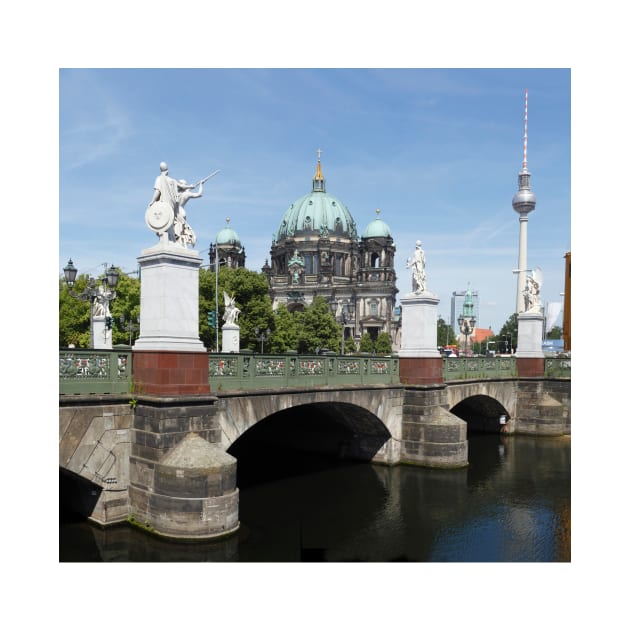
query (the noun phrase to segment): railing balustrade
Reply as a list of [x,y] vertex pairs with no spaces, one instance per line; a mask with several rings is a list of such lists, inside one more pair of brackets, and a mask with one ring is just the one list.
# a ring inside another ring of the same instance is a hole
[[248,354],[211,354],[209,358],[209,378],[212,388],[219,391],[224,390],[272,389],[287,387],[302,387],[353,384],[399,384],[399,357],[387,357],[352,355],[302,355],[294,354],[280,355]]
[[59,350],[59,391],[60,395],[77,394],[112,394],[127,393],[131,392],[132,374],[132,354],[131,349],[125,350]]
[[[325,354],[321,355],[230,353],[208,353],[209,379],[212,392],[275,389],[290,387],[308,387],[348,385],[399,384],[399,356]],[[132,393],[132,349],[94,350],[66,349],[59,352],[59,391],[61,395],[82,394],[109,394]],[[444,382],[468,379],[493,379],[514,378],[518,376],[515,357],[461,357],[442,359]],[[571,358],[545,358],[545,378],[571,378]]]

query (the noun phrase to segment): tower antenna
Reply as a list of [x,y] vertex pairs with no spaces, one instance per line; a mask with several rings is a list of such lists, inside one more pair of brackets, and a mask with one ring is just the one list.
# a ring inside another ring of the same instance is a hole
[[526,173],[527,169],[527,144],[528,136],[527,132],[528,122],[528,90],[526,87],[525,94],[525,102],[524,125],[524,150],[523,169]]

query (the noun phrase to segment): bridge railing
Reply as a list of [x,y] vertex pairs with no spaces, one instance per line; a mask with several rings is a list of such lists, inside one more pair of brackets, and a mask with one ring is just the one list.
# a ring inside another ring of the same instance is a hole
[[211,388],[215,391],[228,390],[273,389],[281,387],[300,387],[353,384],[399,384],[399,357],[385,357],[354,355],[306,355],[290,354],[284,355],[238,354],[209,354],[209,377]]
[[79,394],[95,394],[130,393],[132,377],[132,356],[131,349],[125,350],[72,350],[59,350],[59,391],[60,395]]
[[443,377],[445,381],[478,378],[508,378],[517,376],[516,359],[513,357],[460,357],[456,358],[443,358]]
[[[359,355],[267,355],[238,353],[234,354],[209,354],[209,379],[212,391],[247,390],[353,384],[399,384],[399,360],[397,356],[384,357]],[[59,351],[59,391],[60,395],[87,394],[130,393],[132,381],[132,349],[94,350],[73,350]],[[516,359],[512,357],[462,357],[443,359],[443,377],[445,381],[480,378],[511,378],[517,376]],[[545,358],[545,377],[571,377],[571,358]]]
[[571,377],[571,358],[562,358],[558,357],[556,358],[545,358],[545,376],[554,377]]

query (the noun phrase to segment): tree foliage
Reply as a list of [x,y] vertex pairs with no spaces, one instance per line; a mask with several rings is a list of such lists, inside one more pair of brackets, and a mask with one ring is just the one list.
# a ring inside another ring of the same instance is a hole
[[503,325],[498,335],[493,336],[489,341],[493,341],[495,350],[500,353],[504,353],[510,350],[513,352],[517,349],[518,325],[518,317],[517,313],[513,313]]
[[357,350],[356,343],[353,336],[348,336],[344,341],[344,350],[345,354],[351,354],[356,352]]
[[302,326],[303,313],[300,312],[290,313],[285,305],[281,304],[277,309],[274,316],[274,332],[271,337],[269,345],[269,351],[273,353],[284,353],[288,351],[297,351],[299,331]]
[[[62,276],[59,280],[59,347],[67,347],[71,344],[78,348],[90,348],[90,300],[79,299],[71,294],[80,295],[86,290],[90,279],[88,275],[83,274],[78,276],[71,293]],[[123,315],[125,323],[138,322],[140,309],[140,283],[138,279],[123,273],[118,269],[119,277],[116,289],[116,297],[109,304],[111,314],[113,319],[112,336],[112,344],[129,344],[129,333],[124,327],[121,319]],[[103,281],[101,275],[96,281],[96,287]]]
[[438,347],[443,347],[447,345],[455,343],[455,336],[451,326],[445,322],[445,320],[439,316],[437,324],[437,343]]
[[[242,310],[237,321],[240,328],[240,348],[253,350],[260,347],[255,332],[257,326],[260,331],[273,330],[275,325],[267,281],[264,273],[251,271],[242,267],[237,269],[229,268],[220,268],[218,278],[218,299],[219,313],[217,317],[217,325],[219,329],[219,351],[222,343],[221,330],[225,308],[224,292],[235,299],[236,306]],[[200,268],[199,285],[200,291],[199,310],[200,338],[207,348],[215,350],[216,340],[216,331],[208,325],[207,312],[215,310],[216,277],[214,272]]]
[[359,350],[361,352],[371,353],[374,352],[374,343],[369,333],[366,332],[360,337]]
[[391,338],[389,334],[383,331],[379,333],[374,343],[374,351],[378,354],[383,355],[387,355],[391,354],[392,348],[392,342]]
[[[59,278],[59,347],[65,347],[72,345],[78,348],[90,348],[90,306],[89,301],[85,301],[72,297],[63,277]],[[79,275],[72,290],[76,294],[80,294],[86,289],[89,278],[87,275]]]
[[297,349],[299,353],[310,353],[324,349],[336,352],[340,351],[341,327],[335,320],[327,301],[322,296],[317,296],[301,315],[301,325],[298,330]]

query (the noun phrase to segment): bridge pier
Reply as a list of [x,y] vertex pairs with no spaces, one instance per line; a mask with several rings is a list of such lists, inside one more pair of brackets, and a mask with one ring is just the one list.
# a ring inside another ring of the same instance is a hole
[[131,522],[161,536],[180,539],[208,539],[226,535],[238,530],[238,490],[236,486],[236,460],[220,446],[221,429],[216,419],[216,399],[209,397],[172,398],[140,396],[138,400],[133,421],[133,437],[131,450],[129,498],[131,507]]
[[402,442],[400,459],[401,463],[440,468],[460,468],[468,465],[467,423],[448,411],[445,385],[429,386],[407,387],[405,390],[402,419]]

